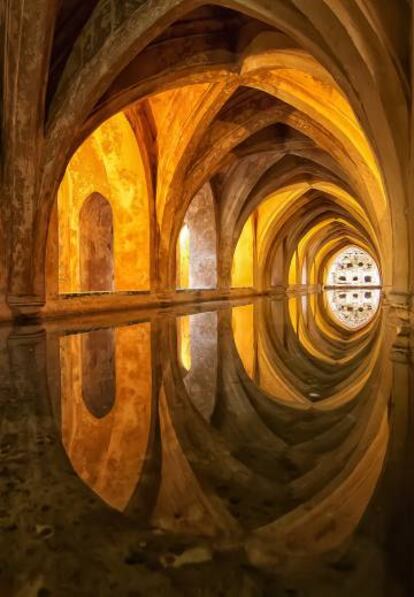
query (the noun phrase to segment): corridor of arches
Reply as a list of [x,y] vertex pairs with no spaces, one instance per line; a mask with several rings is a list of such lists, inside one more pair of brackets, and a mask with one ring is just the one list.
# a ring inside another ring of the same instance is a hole
[[[410,396],[413,390],[414,262],[412,1],[406,0],[34,0],[1,4],[2,77],[0,261],[0,385],[3,395],[4,437],[0,439],[0,461],[4,460],[4,516],[0,513],[0,528],[14,534],[13,549],[6,535],[0,542],[11,572],[0,571],[0,593],[15,595],[117,594],[174,595],[276,595],[409,597],[414,592],[412,528],[414,495]],[[101,577],[93,568],[98,561],[103,563]],[[81,563],[79,544],[88,552]]]
[[[74,313],[138,307],[143,304],[189,301],[323,286],[328,261],[341,249],[353,244],[368,252],[378,264],[386,299],[409,317],[412,285],[409,155],[410,135],[409,7],[407,0],[399,0],[391,11],[383,2],[295,2],[273,2],[270,9],[263,0],[204,3],[180,0],[158,0],[155,12],[150,2],[62,1],[35,0],[30,8],[8,7],[5,25],[2,194],[7,207],[2,214],[2,318],[47,318]],[[96,261],[113,259],[113,280],[85,286],[82,271],[84,232],[87,225],[109,238],[95,239]],[[111,208],[113,247],[102,222],[96,225],[83,206],[90,196],[100,194]],[[179,247],[182,229],[189,247]],[[29,57],[31,47],[36,47],[36,58]]]

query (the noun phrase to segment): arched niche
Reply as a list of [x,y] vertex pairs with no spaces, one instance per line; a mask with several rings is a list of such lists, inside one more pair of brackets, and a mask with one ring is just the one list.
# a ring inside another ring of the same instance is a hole
[[86,200],[79,213],[79,252],[80,288],[82,292],[105,291],[114,291],[114,242],[112,209],[110,204],[100,193],[93,193]]
[[205,184],[195,196],[187,210],[177,243],[177,287],[192,289],[212,289],[217,287],[217,239],[215,209],[213,193],[209,184]]

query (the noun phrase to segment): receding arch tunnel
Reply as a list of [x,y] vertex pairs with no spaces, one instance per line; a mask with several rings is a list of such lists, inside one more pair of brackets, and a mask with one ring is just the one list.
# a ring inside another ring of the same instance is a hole
[[365,595],[407,597],[414,594],[412,537],[409,521],[413,520],[412,445],[414,241],[413,144],[413,2],[409,0],[121,0],[35,0],[4,3],[0,15],[2,42],[1,126],[0,309],[0,377],[5,436],[0,439],[2,493],[0,586],[5,594],[133,594],[234,595]]
[[[115,216],[115,271],[123,271],[122,279],[113,290],[170,292],[176,288],[230,290],[250,288],[256,291],[322,284],[324,262],[336,247],[334,243],[359,244],[371,252],[380,265],[384,290],[399,292],[406,283],[400,279],[403,262],[399,257],[405,236],[394,232],[400,208],[389,192],[388,175],[380,149],[381,145],[366,118],[362,118],[353,93],[355,82],[330,69],[323,53],[311,53],[307,39],[300,41],[281,26],[261,21],[259,13],[248,16],[234,6],[233,10],[207,6],[179,16],[118,74],[75,134],[65,154],[72,157],[59,191],[58,219],[60,247],[66,234],[67,211],[74,209],[74,183],[98,192],[108,184]],[[204,231],[204,247],[192,253],[190,281],[181,285],[177,252],[183,223],[209,193],[210,213],[194,220]],[[61,270],[76,268],[76,264],[66,265],[65,260],[76,260],[76,255],[61,253],[59,265],[48,262],[47,273],[66,279]],[[177,31],[184,32],[168,47],[169,68],[147,58],[163,55],[162,42]],[[192,50],[200,63],[194,68],[181,43],[185,36],[198,41]],[[57,286],[49,278],[47,294],[54,308],[62,308],[53,289]],[[230,31],[240,45],[227,46],[220,28]],[[142,69],[137,67],[145,60],[151,85],[146,88]],[[59,285],[61,293],[77,291],[76,284]],[[221,25],[214,35],[208,28],[220,18]],[[105,177],[105,185],[95,175],[100,169]],[[127,220],[139,234],[126,231]],[[210,260],[208,269],[201,263]]]
[[[385,287],[392,287],[393,266],[388,257],[393,253],[391,205],[385,191],[383,174],[366,134],[341,90],[320,64],[295,53],[288,59],[279,44],[290,46],[286,38],[260,30],[243,53],[241,74],[211,82],[211,74],[201,73],[200,82],[184,84],[170,90],[159,92],[126,108],[123,116],[112,117],[98,128],[91,139],[113,138],[111,151],[117,151],[118,122],[123,118],[135,137],[144,167],[130,179],[125,169],[106,166],[105,147],[101,142],[101,153],[82,145],[71,160],[68,175],[82,179],[83,185],[93,187],[96,167],[113,173],[108,183],[120,189],[132,184],[144,208],[142,213],[136,212],[136,225],[142,228],[157,226],[149,235],[149,259],[152,263],[150,288],[159,291],[181,288],[251,288],[257,291],[322,284],[325,259],[341,244],[359,243],[373,253],[380,264]],[[188,230],[189,253],[188,281],[181,280],[177,267],[186,270],[177,255],[182,230]],[[134,246],[143,239],[124,236],[119,242],[135,251],[137,267],[146,268],[147,255]],[[155,159],[147,140],[155,134],[158,154]],[[63,202],[58,214],[61,234],[65,234]],[[124,160],[136,158],[132,155],[124,144]],[[132,276],[127,289],[135,289],[136,280]],[[155,220],[145,220],[146,212],[155,214]],[[156,192],[153,196],[154,170],[156,174]],[[114,197],[114,206],[121,200]]]

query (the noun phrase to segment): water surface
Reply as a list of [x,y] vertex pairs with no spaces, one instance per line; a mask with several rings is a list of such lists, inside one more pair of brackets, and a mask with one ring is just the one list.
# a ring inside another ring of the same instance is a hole
[[[1,527],[1,594],[66,595],[409,595],[411,588],[411,533],[412,507],[410,402],[411,364],[374,290],[370,297],[341,295],[313,295],[198,306],[52,323],[45,326],[1,330],[2,439],[0,448],[2,492]],[[355,304],[358,314],[351,325],[333,306]]]

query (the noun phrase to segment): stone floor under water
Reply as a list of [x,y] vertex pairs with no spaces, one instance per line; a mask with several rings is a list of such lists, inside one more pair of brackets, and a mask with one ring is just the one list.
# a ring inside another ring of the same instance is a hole
[[214,304],[63,320],[40,326],[0,328],[1,433],[0,440],[0,596],[88,595],[155,596],[412,596],[413,464],[411,412],[413,370],[409,354],[396,347],[396,332],[385,310],[366,291],[364,296],[338,296],[338,301],[319,295]]

